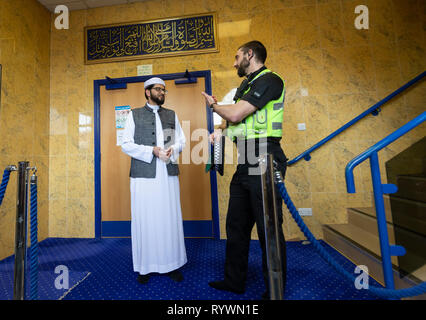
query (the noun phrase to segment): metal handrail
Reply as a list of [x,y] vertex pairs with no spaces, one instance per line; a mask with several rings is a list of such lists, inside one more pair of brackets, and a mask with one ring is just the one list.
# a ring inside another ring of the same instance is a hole
[[354,168],[366,160],[370,158],[370,166],[372,178],[373,189],[376,211],[380,244],[381,250],[382,264],[386,288],[394,289],[394,284],[392,270],[391,256],[403,256],[406,252],[402,246],[396,245],[390,245],[388,237],[387,225],[385,212],[383,195],[397,192],[397,186],[393,184],[382,184],[381,179],[378,155],[377,153],[384,148],[408,132],[426,121],[426,111],[421,114],[380,141],[350,161],[347,165],[345,170],[347,193],[355,193],[355,185],[353,172]]
[[408,82],[404,85],[390,94],[386,97],[344,125],[340,128],[317,143],[293,159],[287,162],[289,166],[297,162],[303,158],[308,162],[311,158],[310,154],[314,151],[333,138],[357,122],[363,118],[370,114],[377,115],[379,111],[377,110],[384,104],[390,100],[394,97],[422,79],[426,76],[426,70],[416,77]]

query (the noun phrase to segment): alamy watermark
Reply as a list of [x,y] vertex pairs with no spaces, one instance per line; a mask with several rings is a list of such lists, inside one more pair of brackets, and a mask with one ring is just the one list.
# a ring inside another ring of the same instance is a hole
[[67,266],[63,265],[57,265],[54,271],[55,273],[56,274],[60,274],[55,278],[54,285],[57,290],[69,289],[69,270]]
[[57,5],[54,10],[55,14],[59,14],[55,19],[54,24],[56,29],[60,30],[61,29],[69,29],[69,10],[67,6],[65,5]]
[[[69,29],[69,8],[65,5],[57,5],[54,10],[55,14],[59,14],[55,19],[54,25],[56,29],[60,30],[63,29]],[[360,30],[365,29],[369,30],[369,8],[365,5],[357,5],[354,12],[359,15],[355,18],[354,25],[356,29]]]
[[355,7],[355,13],[358,14],[359,14],[355,19],[354,24],[356,29],[360,30],[365,29],[369,30],[369,10],[367,6],[365,5],[359,5]]
[[356,277],[354,282],[355,288],[359,290],[364,289],[369,289],[369,271],[367,266],[363,265],[358,265],[360,266],[356,266],[354,273],[360,275]]
[[[201,141],[191,149],[189,148],[185,148],[180,156],[182,165],[191,163],[198,164],[207,163],[210,152],[210,144],[208,141],[209,132],[205,129],[196,129],[191,133],[189,130],[189,121],[183,121],[182,126],[186,137],[190,136],[190,141]],[[249,144],[255,139],[249,139],[245,142],[243,138],[237,141],[237,148],[239,155],[238,163],[246,162],[251,165],[256,165],[259,160],[259,156],[266,153],[266,144],[261,143],[255,147]],[[357,5],[354,10],[357,15],[354,21],[355,28],[359,30],[365,29],[369,30],[369,8],[365,5]],[[65,5],[57,5],[54,12],[59,15],[57,15],[54,22],[55,28],[59,30],[64,29],[69,29],[69,8]],[[258,168],[250,168],[249,174],[257,174],[261,173]],[[234,163],[232,155],[231,157],[227,156],[225,159],[225,164],[230,164]],[[175,132],[164,132],[165,138],[168,136],[174,136]],[[255,148],[257,152],[255,153]]]
[[[209,136],[211,135],[207,129],[202,128],[198,128],[191,131],[190,121],[184,120],[182,123],[182,131],[186,139],[185,145],[188,146],[181,151],[181,155],[177,158],[175,163],[180,164],[194,164],[198,165],[202,164],[206,164],[209,159],[211,144]],[[268,152],[267,147],[267,138],[252,139],[236,138],[236,147],[238,155],[237,164],[249,164],[249,175],[257,175],[262,174],[261,170],[265,170],[266,166],[258,166],[260,157]],[[165,129],[163,131],[164,141],[166,141],[164,148],[166,149],[176,143],[175,137],[177,137],[175,129]],[[218,159],[219,161],[215,164],[235,164],[233,151],[228,153],[225,151],[226,155],[222,158]],[[227,134],[227,128],[222,132],[219,130],[215,130],[216,138],[212,138],[219,142],[218,136]],[[188,141],[197,142],[194,146]]]

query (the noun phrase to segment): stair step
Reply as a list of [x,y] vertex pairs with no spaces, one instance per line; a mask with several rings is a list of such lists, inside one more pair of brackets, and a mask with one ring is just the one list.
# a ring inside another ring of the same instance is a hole
[[[381,256],[380,245],[379,239],[377,235],[369,232],[363,228],[357,226],[352,224],[328,224],[327,227],[337,233],[345,237],[356,245],[367,251],[372,254],[378,258],[382,257]],[[396,267],[398,263],[397,257],[392,257],[391,260]]]
[[390,197],[390,201],[392,209],[392,218],[393,224],[413,231],[422,235],[426,236],[426,202],[422,202],[406,199],[391,195]]
[[[368,267],[369,273],[370,276],[383,285],[384,285],[384,280],[381,260],[374,254],[369,251],[362,248],[344,235],[328,224],[323,227],[324,235],[324,240],[330,245],[350,260],[356,265],[364,265]],[[409,276],[402,278],[400,277],[398,272],[394,270],[394,281],[396,289],[408,288],[418,284],[423,281],[426,281],[426,267],[415,273],[415,277]],[[416,300],[426,300],[426,294],[414,297],[406,298],[403,299]],[[357,228],[359,233],[368,236],[368,232],[366,232],[361,229]],[[351,228],[354,232],[357,229]],[[340,231],[344,231],[341,228]]]
[[[393,223],[392,213],[390,199],[389,195],[385,194],[383,196],[385,211],[386,219],[388,223]],[[376,210],[374,200],[374,194],[373,197],[373,207],[362,207],[350,208],[361,212],[369,215],[375,218],[376,216]]]
[[[398,265],[404,272],[412,273],[413,271],[426,264],[426,237],[411,231],[388,223],[387,225],[388,229],[388,235],[390,244],[397,244],[403,246],[407,252],[405,256],[397,257],[398,263],[394,265]],[[370,216],[355,210],[348,209],[348,224],[359,228],[373,235],[377,240],[375,241],[379,242],[377,220]]]
[[[374,207],[358,207],[354,208],[348,208],[348,210],[356,211],[363,214],[371,217],[375,219],[376,219],[376,211]],[[392,215],[390,211],[390,209],[389,209],[385,211],[386,215],[386,222],[392,224],[393,222]]]
[[[384,195],[386,219],[387,223],[393,224],[420,234],[426,236],[426,203],[404,199],[390,195]],[[356,208],[350,208],[350,210],[357,211],[376,219],[376,212],[375,207],[358,207]]]
[[[378,238],[378,229],[377,220],[375,216],[374,217],[368,214],[362,212],[355,209],[350,208],[346,211],[348,211],[348,224],[351,224],[373,235]],[[394,228],[391,223],[387,222],[389,241],[391,244],[395,244]]]
[[426,202],[426,177],[409,175],[401,175],[397,177],[398,192],[393,195],[398,197],[421,202]]

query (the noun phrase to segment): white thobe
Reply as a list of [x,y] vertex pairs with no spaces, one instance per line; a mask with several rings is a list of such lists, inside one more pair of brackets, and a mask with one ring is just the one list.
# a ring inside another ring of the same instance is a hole
[[[178,176],[169,176],[167,171],[166,164],[163,160],[156,158],[156,178],[130,178],[131,206],[131,232],[133,267],[134,271],[142,275],[153,272],[166,273],[174,270],[184,265],[187,261],[184,239],[182,215],[181,211],[179,181]],[[131,111],[127,119],[123,135],[122,151],[135,159],[150,163],[153,157],[153,147],[134,143],[135,124]],[[175,119],[175,141],[172,146],[173,150],[171,161],[176,161],[185,144],[185,137],[176,114]],[[155,113],[156,125],[156,139],[158,147],[164,148],[164,138],[161,121],[158,112],[158,106],[150,106]]]

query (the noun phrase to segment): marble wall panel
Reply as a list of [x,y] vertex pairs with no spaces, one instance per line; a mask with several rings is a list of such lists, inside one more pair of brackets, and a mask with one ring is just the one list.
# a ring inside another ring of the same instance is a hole
[[[8,165],[17,165],[19,161],[29,161],[30,165],[38,167],[38,197],[39,241],[48,236],[49,200],[49,169],[50,137],[49,133],[50,65],[50,13],[38,1],[1,1],[0,8],[0,63],[2,67],[0,118],[0,133],[2,138],[0,142],[1,171]],[[0,208],[0,260],[13,253],[15,241],[14,234],[16,219],[16,172],[12,172],[10,178],[5,198]]]

